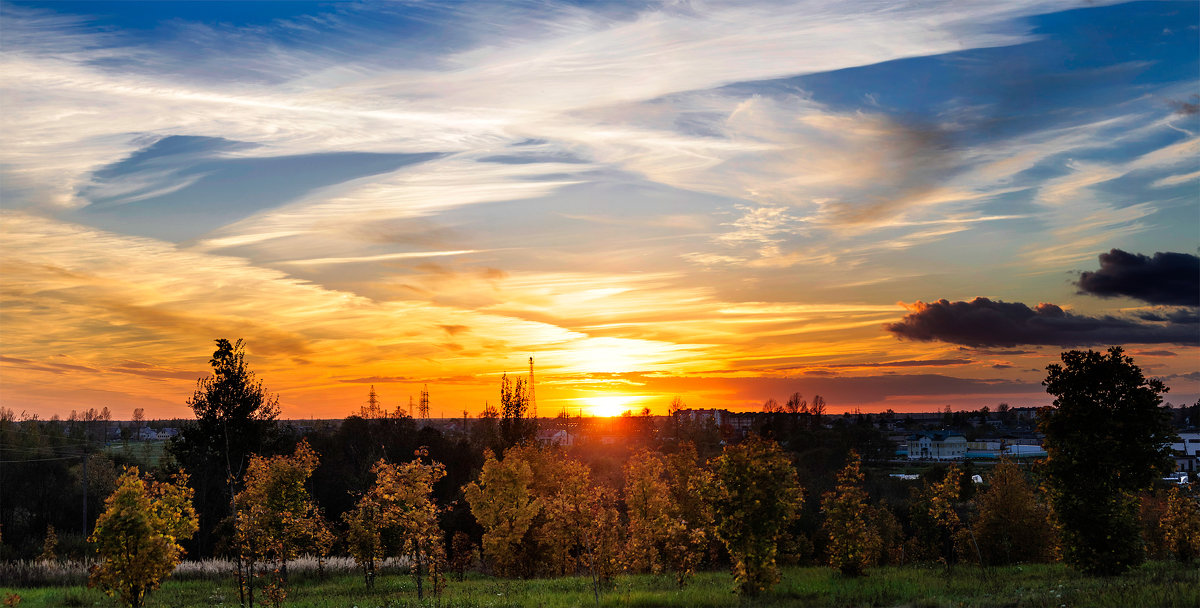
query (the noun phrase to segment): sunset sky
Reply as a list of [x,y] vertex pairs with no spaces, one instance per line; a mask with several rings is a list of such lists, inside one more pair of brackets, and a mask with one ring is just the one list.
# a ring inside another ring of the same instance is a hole
[[500,373],[524,374],[535,357],[539,413],[599,413],[646,406],[661,414],[677,394],[690,406],[756,410],[768,397],[822,394],[832,410],[895,411],[1049,404],[1040,382],[1062,349],[1123,344],[1147,374],[1164,379],[1176,405],[1200,398],[1200,4],[1024,1],[412,2],[9,2],[0,8],[0,406],[45,417],[106,405],[118,419],[143,406],[148,417],[189,416],[185,401],[208,368],[214,338],[246,339],[251,367],[281,401],[284,418],[341,417],[359,408],[373,384],[386,408],[408,403],[427,383],[434,415],[457,416],[497,402]]

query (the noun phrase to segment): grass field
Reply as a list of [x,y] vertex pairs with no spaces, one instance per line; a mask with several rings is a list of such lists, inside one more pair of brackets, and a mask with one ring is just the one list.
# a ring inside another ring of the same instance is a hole
[[[655,606],[702,607],[772,606],[1040,607],[1055,608],[1082,606],[1113,607],[1200,607],[1200,567],[1167,563],[1151,563],[1115,579],[1096,579],[1082,576],[1061,565],[1038,565],[985,570],[965,566],[952,569],[912,567],[874,569],[862,579],[846,579],[827,568],[787,568],[781,583],[765,595],[745,600],[731,593],[731,578],[725,573],[702,573],[681,591],[668,576],[634,575],[619,577],[614,588],[601,594],[600,606]],[[323,580],[311,579],[294,581],[285,605],[296,608],[457,607],[562,607],[595,605],[589,581],[582,577],[518,581],[474,575],[463,582],[452,582],[441,598],[418,602],[411,578],[399,574],[378,579],[375,591],[367,591],[359,577],[342,575]],[[233,581],[170,581],[150,596],[147,607],[226,607],[239,605]],[[16,589],[0,587],[0,602],[11,593],[21,594],[20,608],[103,606],[117,605],[97,590],[75,587]]]

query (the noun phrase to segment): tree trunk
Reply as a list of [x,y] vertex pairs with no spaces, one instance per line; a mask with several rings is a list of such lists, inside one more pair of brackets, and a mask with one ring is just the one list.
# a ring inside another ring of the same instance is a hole
[[423,564],[422,557],[421,544],[419,541],[416,545],[417,550],[415,552],[416,576],[416,584],[419,602],[423,597]]

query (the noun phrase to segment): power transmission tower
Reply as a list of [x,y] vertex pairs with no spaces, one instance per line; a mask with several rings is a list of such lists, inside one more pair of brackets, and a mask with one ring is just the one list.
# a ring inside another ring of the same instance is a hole
[[373,419],[381,417],[380,415],[377,394],[372,384],[370,389],[368,403],[364,417],[368,419]]
[[429,418],[429,392],[426,384],[420,393],[419,410],[418,409],[420,418],[425,419]]

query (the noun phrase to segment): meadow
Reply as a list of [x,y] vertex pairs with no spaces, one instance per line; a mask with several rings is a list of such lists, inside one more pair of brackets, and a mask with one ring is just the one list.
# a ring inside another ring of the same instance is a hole
[[[1086,577],[1061,564],[1012,566],[996,568],[923,566],[883,567],[870,570],[867,577],[850,579],[824,567],[785,567],[781,583],[758,598],[742,598],[732,593],[731,577],[725,572],[699,573],[686,588],[679,589],[670,575],[630,575],[618,577],[613,588],[601,593],[598,605],[617,607],[698,607],[779,606],[1032,607],[1059,608],[1075,606],[1117,607],[1194,607],[1200,605],[1200,567],[1170,562],[1149,562],[1117,578]],[[340,574],[323,579],[313,576],[294,577],[285,606],[296,608],[502,607],[550,607],[597,606],[589,579],[582,577],[523,580],[502,579],[473,573],[461,582],[452,580],[442,597],[418,601],[411,577],[393,574],[377,579],[375,590],[367,590],[358,575]],[[220,579],[169,580],[148,598],[147,608],[222,607],[238,606],[237,592],[231,576]],[[116,602],[96,590],[81,586],[18,588],[0,587],[0,599],[19,593],[21,608],[116,606]]]

